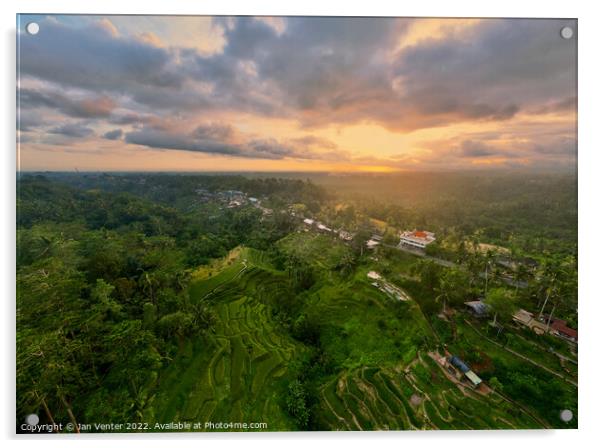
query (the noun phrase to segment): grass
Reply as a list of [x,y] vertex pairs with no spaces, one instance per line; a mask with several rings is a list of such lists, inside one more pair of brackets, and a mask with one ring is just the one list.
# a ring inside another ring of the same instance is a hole
[[289,235],[278,242],[278,246],[285,252],[290,253],[310,262],[322,272],[327,272],[334,268],[343,256],[350,251],[349,247],[336,237],[312,232],[298,232]]

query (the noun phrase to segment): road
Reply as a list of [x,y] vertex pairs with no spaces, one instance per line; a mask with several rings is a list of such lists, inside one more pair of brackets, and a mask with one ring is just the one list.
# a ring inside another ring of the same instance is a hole
[[[422,252],[403,247],[397,245],[383,244],[383,246],[401,251],[412,255],[432,261],[439,265],[449,268],[455,267],[466,271],[466,267],[462,265],[453,262],[428,255]],[[528,285],[523,282],[515,282],[514,280],[507,278],[500,278],[501,281],[512,287],[524,288]],[[478,274],[481,278],[485,278],[485,273]]]

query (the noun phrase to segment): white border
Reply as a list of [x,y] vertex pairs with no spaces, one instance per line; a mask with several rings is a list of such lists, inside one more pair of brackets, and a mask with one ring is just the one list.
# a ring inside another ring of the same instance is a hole
[[394,433],[339,433],[154,435],[150,437],[108,435],[76,438],[54,437],[20,437],[21,446],[40,445],[61,447],[86,440],[92,446],[105,446],[126,439],[128,444],[142,443],[146,446],[164,446],[168,440],[176,439],[178,446],[194,446],[227,443],[257,446],[299,447],[317,443],[341,443],[353,447],[374,443],[391,445],[507,447],[511,445],[581,446],[594,444],[598,434],[602,385],[598,330],[601,313],[600,282],[595,281],[600,271],[600,202],[600,180],[602,142],[600,138],[600,117],[602,71],[600,66],[601,14],[594,1],[553,1],[499,0],[492,2],[462,0],[401,2],[373,0],[363,2],[312,0],[289,2],[282,0],[213,0],[209,1],[179,0],[145,0],[141,1],[109,0],[95,2],[76,0],[4,0],[0,2],[2,29],[2,90],[4,100],[0,108],[2,115],[2,201],[3,209],[1,282],[4,288],[2,322],[3,366],[0,370],[3,402],[0,408],[1,435],[11,445],[17,441],[14,435],[14,386],[15,178],[15,13],[211,14],[286,15],[361,15],[488,17],[577,17],[579,21],[579,203],[580,266],[579,270],[580,324],[579,431],[529,431]]

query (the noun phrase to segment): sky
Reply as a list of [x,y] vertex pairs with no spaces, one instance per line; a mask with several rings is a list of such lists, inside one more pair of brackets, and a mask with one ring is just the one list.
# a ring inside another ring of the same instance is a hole
[[[495,169],[575,170],[577,151],[576,37],[563,39],[559,31],[565,26],[578,27],[574,19],[473,19],[289,17],[252,17],[20,15],[18,19],[18,54],[17,113],[18,169],[28,171],[347,171],[372,172]],[[41,26],[38,34],[29,36],[24,27],[33,20]]]

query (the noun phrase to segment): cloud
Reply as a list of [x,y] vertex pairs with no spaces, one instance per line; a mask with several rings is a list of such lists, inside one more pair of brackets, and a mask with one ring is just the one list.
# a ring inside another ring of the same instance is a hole
[[140,115],[136,113],[129,112],[124,114],[114,114],[110,117],[108,121],[113,124],[122,125],[140,124],[148,121],[150,117]]
[[[525,159],[565,163],[575,154],[576,74],[576,40],[561,40],[558,30],[572,20],[491,19],[469,20],[333,17],[254,18],[250,17],[177,18],[146,17],[67,18],[58,16],[40,20],[42,32],[36,37],[19,32],[21,129],[86,140],[97,135],[155,149],[171,149],[247,158],[349,161],[355,163],[483,163],[497,159]],[[401,159],[377,154],[370,148],[345,150],[334,132],[356,124],[384,127],[392,136],[405,135],[414,146]],[[413,136],[442,127],[448,137],[434,146]],[[277,127],[284,121],[291,136],[268,131],[271,118]],[[481,126],[493,134],[471,135],[471,130]],[[208,41],[206,48],[196,42],[201,36]],[[256,130],[251,123],[263,123]]]
[[156,149],[169,150],[181,150],[239,157],[278,160],[287,158],[296,159],[307,159],[346,160],[349,156],[345,152],[336,150],[336,145],[326,139],[310,136],[288,139],[283,141],[273,138],[263,138],[242,134],[230,125],[222,123],[204,123],[199,125],[190,132],[184,132],[176,125],[170,122],[163,122],[150,125],[146,125],[141,129],[126,133],[125,142]]
[[495,149],[487,144],[481,142],[477,142],[470,140],[466,140],[461,143],[460,149],[460,153],[461,157],[467,157],[474,158],[487,157],[491,156],[500,155],[500,151]]
[[51,134],[56,134],[68,137],[79,138],[85,138],[94,135],[94,130],[81,123],[68,123],[66,124],[49,129],[47,132]]
[[301,145],[315,147],[319,147],[325,149],[335,149],[339,146],[331,141],[327,139],[321,137],[317,137],[313,135],[309,135],[301,137],[295,138],[291,140],[293,143],[297,143]]
[[554,100],[543,105],[534,107],[531,112],[538,115],[560,113],[568,111],[576,112],[577,106],[577,96],[571,96],[560,100]]
[[17,126],[18,124],[18,130],[25,132],[31,131],[40,126],[44,124],[42,114],[37,111],[31,110],[20,110],[19,112]]
[[131,96],[144,95],[154,90],[159,97],[167,90],[183,88],[184,79],[175,60],[177,54],[168,49],[160,48],[127,36],[117,35],[105,25],[98,24],[87,27],[77,27],[64,24],[59,21],[47,19],[41,21],[40,26],[43,32],[35,36],[19,33],[20,48],[19,57],[22,76],[30,76],[70,88],[86,89],[92,92],[110,92]]
[[212,154],[254,158],[275,159],[281,159],[291,154],[290,149],[279,144],[274,140],[255,140],[243,145],[239,143],[217,140],[209,136],[203,135],[203,131],[198,128],[190,134],[184,134],[150,127],[146,127],[141,130],[125,133],[125,142],[157,149],[170,150],[182,150]]
[[[21,68],[23,73],[60,84],[122,95],[151,110],[225,111],[248,112],[265,116],[289,117],[308,127],[365,122],[377,123],[391,130],[402,132],[447,125],[451,122],[510,119],[520,111],[574,89],[574,44],[559,39],[557,31],[566,20],[481,20],[469,25],[457,21],[437,28],[450,31],[451,35],[419,40],[398,50],[400,39],[415,32],[417,25],[427,26],[429,20],[374,18],[291,17],[285,19],[240,17],[235,18],[215,18],[213,26],[222,30],[225,44],[220,52],[206,54],[189,47],[159,47],[148,40],[117,33],[104,22],[90,28],[75,28],[56,22],[44,23],[45,39],[22,35]],[[458,31],[462,26],[470,28],[470,41]]]
[[46,107],[55,109],[69,116],[81,118],[93,118],[108,117],[116,106],[116,102],[106,95],[100,95],[79,99],[75,99],[59,93],[53,92],[46,92],[38,90],[24,88],[20,90],[20,103],[22,108],[32,108]]
[[206,124],[200,125],[194,130],[192,135],[196,138],[202,140],[224,141],[228,141],[233,138],[235,133],[234,129],[231,125],[220,123],[210,123]]
[[558,30],[567,22],[560,20],[482,20],[468,43],[458,38],[426,42],[404,49],[396,59],[394,73],[403,87],[402,95],[410,106],[426,115],[440,115],[446,122],[470,119],[503,120],[513,117],[518,111],[574,90],[576,71],[576,54],[574,42],[564,41],[558,37]]
[[123,136],[123,132],[122,129],[114,129],[116,130],[109,131],[104,134],[103,133],[103,138],[110,140],[119,140]]

